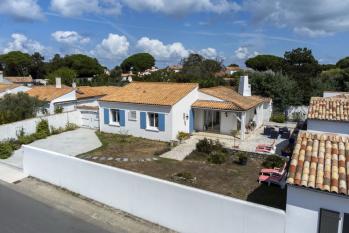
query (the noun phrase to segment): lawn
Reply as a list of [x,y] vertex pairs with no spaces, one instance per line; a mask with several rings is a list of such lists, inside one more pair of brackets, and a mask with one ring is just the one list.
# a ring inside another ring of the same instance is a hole
[[96,134],[103,145],[95,150],[94,150],[79,156],[79,157],[83,158],[88,157],[99,157],[103,156],[110,157],[118,157],[127,158],[131,160],[136,160],[156,157],[157,156],[169,150],[170,146],[168,143],[140,138],[127,135],[110,134],[106,133],[98,132]]
[[[263,184],[259,184],[257,180],[259,172],[262,167],[263,159],[253,157],[249,157],[246,165],[241,165],[236,162],[237,158],[231,153],[229,157],[223,164],[213,164],[207,161],[207,155],[195,151],[183,161],[178,161],[160,158],[154,160],[141,162],[136,160],[130,160],[123,162],[112,160],[94,160],[97,162],[125,169],[174,182],[237,198],[257,203],[282,209],[285,209],[286,197],[286,189],[282,190],[278,187],[274,186],[269,187]],[[158,154],[159,150],[163,150],[168,149],[169,144],[161,142],[127,136],[104,134],[98,134],[103,144],[102,147],[87,154],[98,156],[124,156],[128,155],[128,158],[151,156]],[[185,176],[185,180],[180,178]]]

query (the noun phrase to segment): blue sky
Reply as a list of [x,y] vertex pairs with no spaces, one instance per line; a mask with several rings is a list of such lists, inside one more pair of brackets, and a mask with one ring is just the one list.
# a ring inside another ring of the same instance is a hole
[[38,51],[49,59],[56,53],[64,54],[81,53],[97,57],[101,63],[112,68],[130,54],[144,51],[153,54],[157,60],[159,66],[177,63],[191,52],[197,52],[209,58],[221,57],[225,64],[235,63],[243,64],[245,60],[258,54],[273,54],[282,56],[285,51],[300,47],[307,47],[312,49],[315,56],[322,63],[334,63],[339,59],[349,55],[348,45],[349,35],[349,1],[337,0],[294,0],[290,1],[274,0],[176,0],[14,0],[0,0],[0,53],[16,50],[31,53]]

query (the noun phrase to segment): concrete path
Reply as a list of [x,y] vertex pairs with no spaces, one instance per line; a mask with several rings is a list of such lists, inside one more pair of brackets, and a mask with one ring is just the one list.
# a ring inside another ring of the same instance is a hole
[[0,180],[1,180],[8,183],[13,183],[23,179],[27,177],[27,175],[23,173],[21,169],[11,166],[6,164],[0,163]]
[[[95,133],[95,130],[80,128],[73,131],[66,132],[48,137],[48,138],[36,141],[30,144],[32,146],[68,155],[74,156],[85,153],[100,147],[102,145]],[[1,160],[0,162],[16,167],[21,168],[23,167],[22,161],[23,159],[23,153],[22,149],[18,149],[20,150],[15,151],[13,155],[9,159]]]
[[164,158],[177,160],[181,161],[185,159],[190,153],[196,149],[196,145],[199,140],[200,139],[196,136],[191,136],[191,137],[172,149],[172,150],[165,153],[160,156],[160,157]]

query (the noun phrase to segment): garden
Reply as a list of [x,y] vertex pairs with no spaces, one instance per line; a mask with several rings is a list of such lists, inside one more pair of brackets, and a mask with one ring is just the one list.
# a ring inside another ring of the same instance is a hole
[[[280,166],[285,162],[284,158],[274,155],[259,155],[252,153],[229,150],[225,149],[220,142],[207,139],[200,140],[197,144],[195,149],[185,160],[181,161],[166,159],[157,156],[170,149],[168,143],[150,140],[124,135],[116,135],[101,133],[96,133],[102,142],[103,146],[96,150],[80,156],[83,158],[112,166],[144,174],[162,179],[221,194],[257,203],[282,209],[285,209],[286,197],[286,189],[271,185],[270,187],[264,184],[259,184],[257,181],[260,170],[265,167],[275,167]],[[111,156],[117,156],[126,157],[128,160],[102,159],[95,159],[101,156],[108,158]],[[158,158],[146,160],[138,158],[141,154],[143,158],[156,156]]]

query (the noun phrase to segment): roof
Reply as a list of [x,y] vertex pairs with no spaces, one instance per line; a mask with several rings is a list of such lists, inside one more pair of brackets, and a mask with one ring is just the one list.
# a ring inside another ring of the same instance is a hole
[[349,138],[346,136],[334,135],[336,134],[313,133],[301,131],[298,136],[297,141],[291,160],[287,182],[289,184],[311,188],[335,193],[348,195],[349,193],[348,187],[349,177]]
[[32,83],[33,81],[32,77],[31,76],[28,76],[24,77],[5,77],[3,78],[13,83]]
[[217,86],[219,87],[203,88],[199,90],[204,93],[215,97],[224,100],[224,101],[233,103],[236,107],[232,110],[248,110],[252,108],[265,101],[264,99],[258,96],[243,96],[238,93],[232,89],[227,87],[221,86]]
[[115,93],[104,97],[99,100],[103,101],[118,102],[139,104],[158,105],[171,106],[175,104],[184,97],[196,88],[198,87],[198,84],[192,83],[175,83],[153,82],[133,82],[121,88]]
[[96,87],[86,86],[79,86],[76,93],[77,99],[82,99],[95,97],[99,97],[114,93],[122,87],[112,86],[100,86]]
[[349,98],[341,98],[337,96],[335,97],[312,97],[310,101],[310,104],[308,114],[308,119],[326,120],[337,121],[349,121]]
[[231,102],[221,101],[200,100],[197,100],[197,101],[193,103],[192,107],[201,108],[213,109],[224,110],[241,110],[240,108]]
[[240,67],[236,66],[230,66],[226,67],[226,70],[229,71],[239,71],[240,69]]
[[0,94],[1,92],[5,92],[7,91],[15,88],[21,86],[17,84],[10,84],[4,83],[0,83]]
[[75,89],[68,87],[57,88],[54,86],[36,86],[26,92],[31,96],[37,97],[39,100],[46,101],[51,101],[55,99],[71,92]]

